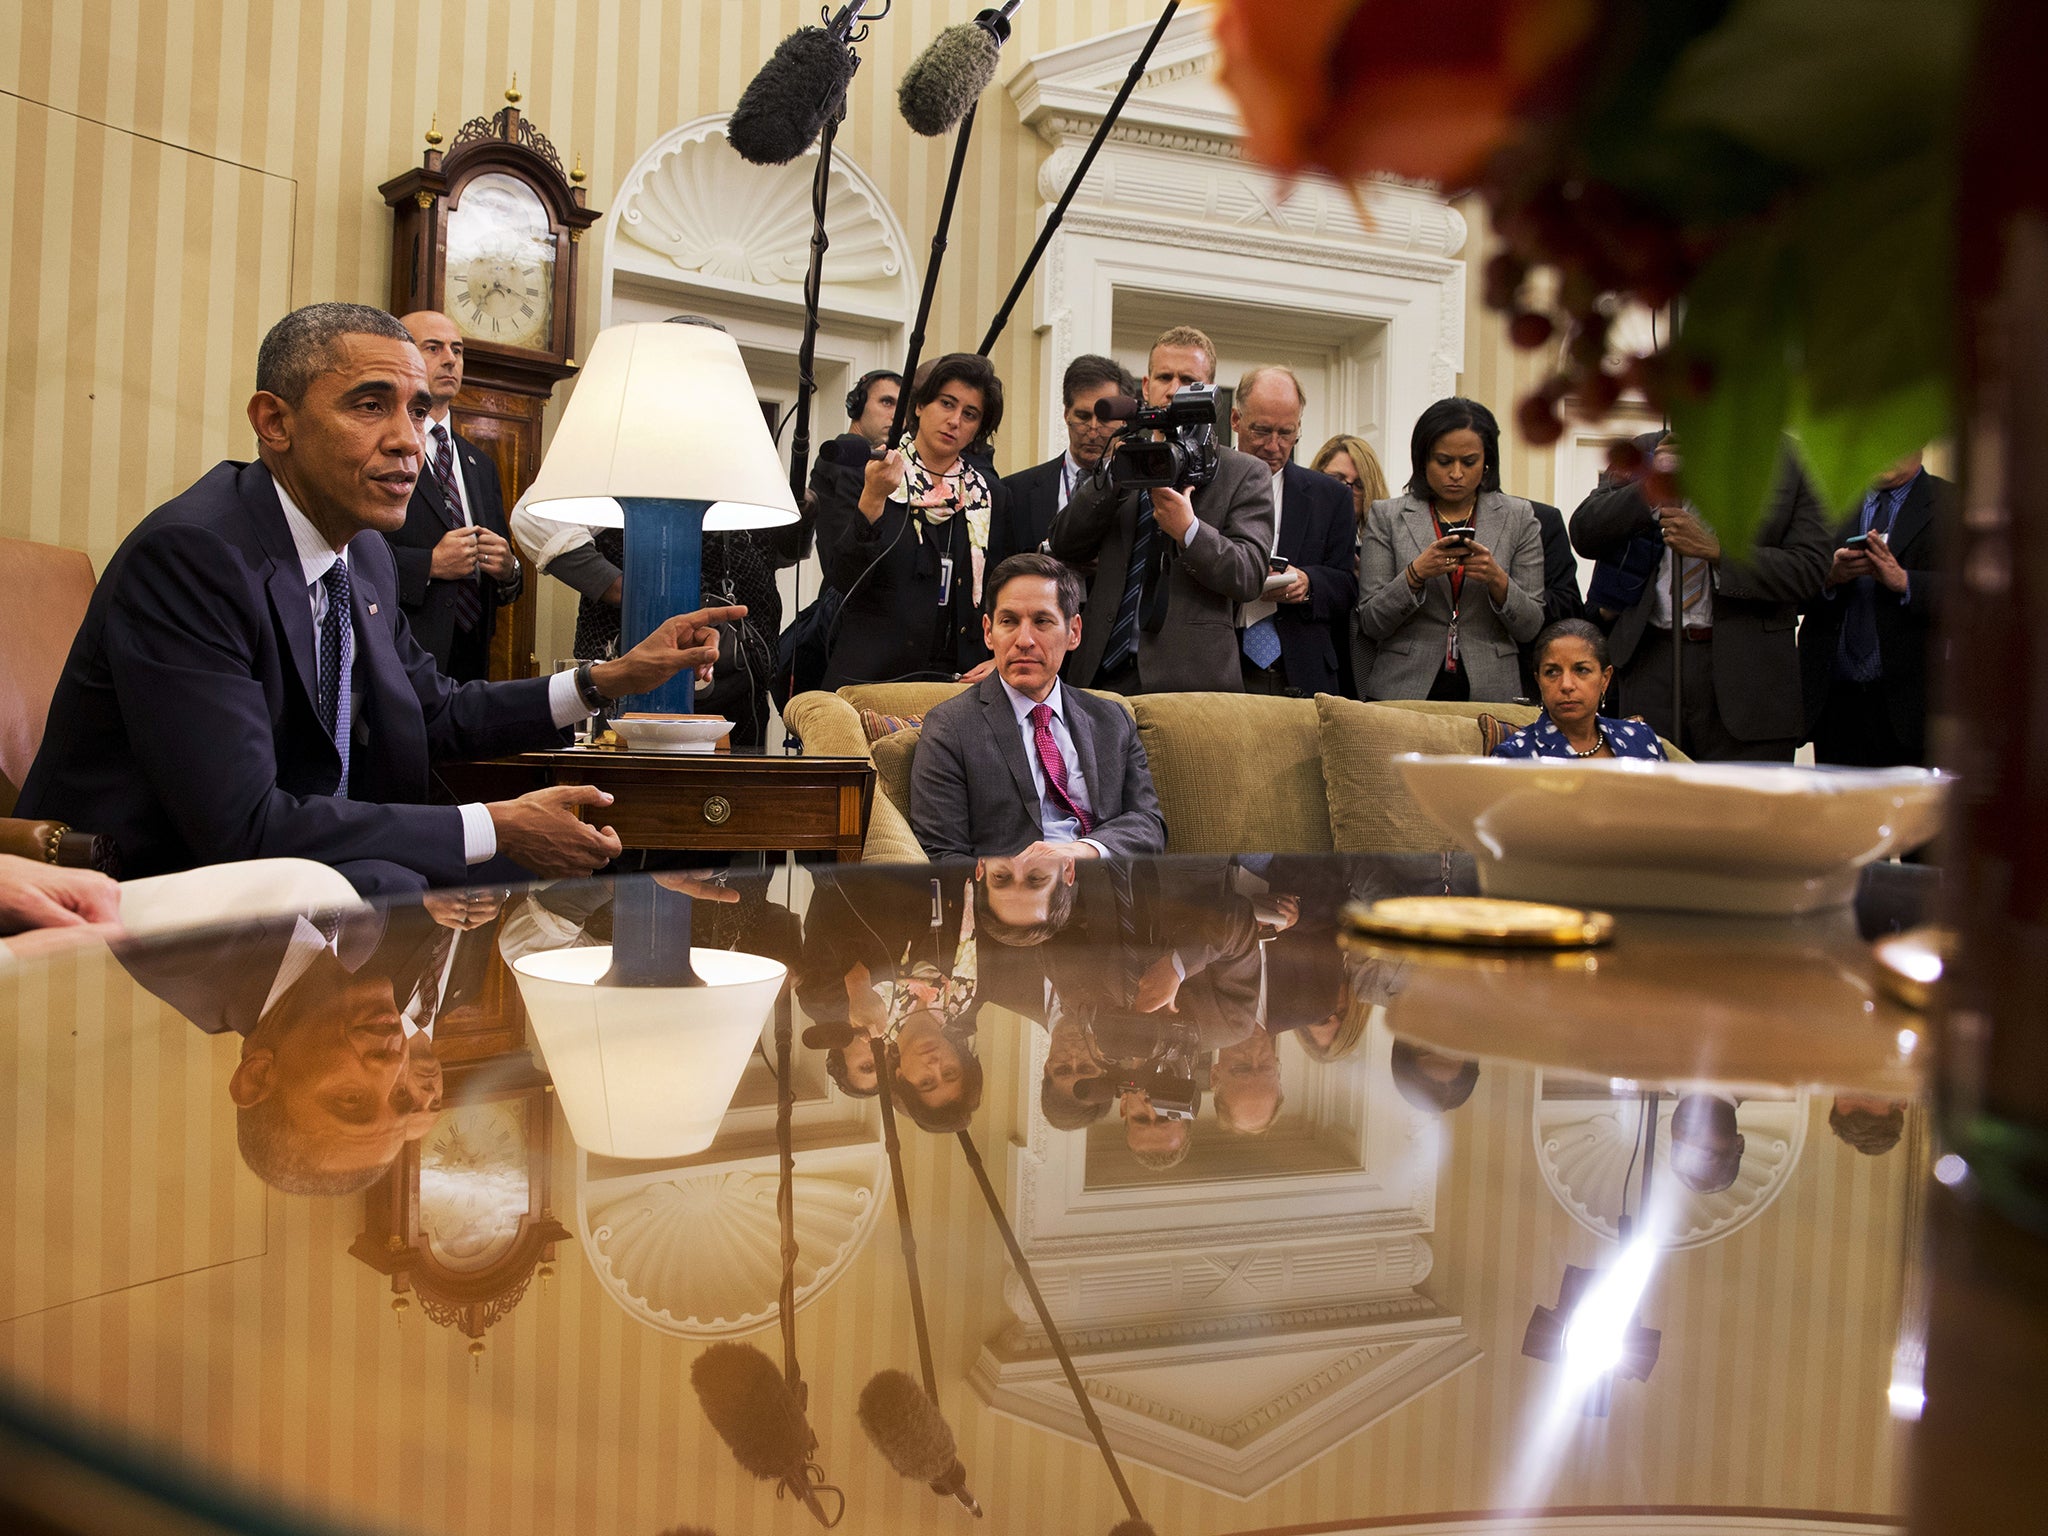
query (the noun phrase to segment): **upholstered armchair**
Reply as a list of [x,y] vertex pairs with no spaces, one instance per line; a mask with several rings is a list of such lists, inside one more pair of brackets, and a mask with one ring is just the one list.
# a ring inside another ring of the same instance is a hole
[[81,552],[35,543],[0,538],[0,851],[56,864],[99,868],[113,874],[114,852],[106,840],[56,822],[23,820],[12,816],[19,788],[40,746],[54,689],[92,594],[95,578],[89,558]]

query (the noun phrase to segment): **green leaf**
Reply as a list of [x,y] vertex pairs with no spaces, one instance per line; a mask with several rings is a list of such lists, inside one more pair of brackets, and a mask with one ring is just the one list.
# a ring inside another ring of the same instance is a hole
[[1771,158],[1816,173],[1899,158],[1940,138],[1953,120],[1966,80],[1975,28],[1976,0],[1739,0],[1720,25],[1689,47],[1668,78],[1658,121],[1664,127],[1694,126],[1715,129]]
[[1833,513],[1846,512],[1862,498],[1875,476],[1952,429],[1952,403],[1946,379],[1931,375],[1918,379],[1877,400],[1827,412],[1815,411],[1803,390],[1795,392],[1792,427],[1804,469],[1822,503]]
[[1798,307],[1804,336],[1804,372],[1814,414],[1827,415],[1891,397],[1931,377],[1946,378],[1953,364],[1953,242],[1954,166],[1944,153],[1928,152],[1892,165],[1835,178],[1816,188],[1793,215],[1791,230],[1800,271]]
[[1738,236],[1702,269],[1686,298],[1683,322],[1673,353],[1682,370],[1701,363],[1711,372],[1712,386],[1703,396],[1680,391],[1672,403],[1673,423],[1680,442],[1682,488],[1733,556],[1746,554],[1762,521],[1783,455],[1793,390],[1793,309],[1797,268],[1786,231],[1767,225]]

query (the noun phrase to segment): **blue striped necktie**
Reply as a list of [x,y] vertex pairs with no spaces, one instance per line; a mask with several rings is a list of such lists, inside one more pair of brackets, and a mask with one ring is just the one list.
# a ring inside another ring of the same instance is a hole
[[1098,676],[1115,673],[1135,658],[1137,652],[1140,603],[1152,548],[1158,529],[1148,495],[1141,495],[1136,518],[1131,556],[1127,571],[1125,586],[1103,655]]
[[318,703],[322,722],[335,743],[340,759],[340,775],[335,795],[344,798],[348,796],[352,703],[349,682],[352,673],[353,641],[350,614],[351,582],[346,559],[338,558],[321,579],[329,600],[319,633]]

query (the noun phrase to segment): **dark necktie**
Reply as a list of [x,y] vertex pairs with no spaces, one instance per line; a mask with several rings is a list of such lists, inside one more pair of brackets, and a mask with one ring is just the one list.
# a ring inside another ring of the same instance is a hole
[[1140,494],[1130,559],[1127,569],[1125,586],[1103,655],[1098,676],[1111,675],[1130,663],[1137,655],[1140,605],[1154,543],[1159,533],[1148,495]]
[[340,776],[335,794],[347,798],[349,785],[351,710],[350,678],[352,670],[353,643],[350,616],[351,584],[347,562],[339,557],[321,579],[327,595],[327,608],[320,627],[319,641],[318,702],[322,722],[335,743],[340,759]]
[[[434,423],[432,429],[436,442],[434,471],[446,501],[448,513],[459,527],[463,524],[463,504],[457,482],[451,438],[444,423]],[[456,583],[455,618],[458,630],[465,633],[474,629],[482,614],[482,600],[478,585],[482,575],[481,571]]]
[[[1876,616],[1879,583],[1873,578],[1865,577],[1854,582],[1844,596],[1847,603],[1838,653],[1838,670],[1849,682],[1870,683],[1879,680],[1883,671]],[[1881,489],[1874,492],[1868,518],[1860,531],[1889,535],[1894,490]]]
[[1033,707],[1028,716],[1034,728],[1035,747],[1055,802],[1076,820],[1080,836],[1084,836],[1094,828],[1090,814],[1074,801],[1069,787],[1067,767],[1051,727],[1053,715],[1049,706],[1041,703]]

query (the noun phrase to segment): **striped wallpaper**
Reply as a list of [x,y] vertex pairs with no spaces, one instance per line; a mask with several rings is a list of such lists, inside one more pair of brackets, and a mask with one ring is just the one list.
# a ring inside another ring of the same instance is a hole
[[[331,1512],[396,1528],[453,1533],[656,1532],[681,1520],[732,1533],[808,1530],[807,1518],[739,1475],[700,1415],[686,1377],[693,1345],[644,1330],[608,1299],[573,1244],[472,1361],[462,1336],[390,1310],[387,1283],[344,1251],[361,1228],[361,1203],[269,1196],[239,1166],[223,1087],[238,1042],[198,1036],[102,956],[0,975],[1,1229],[15,1272],[0,1288],[0,1370],[97,1417],[144,1426],[262,1490],[304,1489]],[[1900,1448],[1882,1407],[1897,1313],[1907,1156],[1857,1156],[1827,1133],[1819,1100],[1802,1164],[1771,1209],[1727,1240],[1670,1258],[1648,1295],[1642,1317],[1663,1330],[1663,1355],[1649,1384],[1621,1384],[1613,1417],[1573,1422],[1547,1502],[1554,1506],[1693,1505],[1883,1513],[1894,1508]],[[1553,1301],[1564,1262],[1590,1262],[1599,1248],[1544,1191],[1529,1132],[1534,1073],[1488,1067],[1473,1100],[1452,1117],[1429,1289],[1466,1320],[1485,1358],[1259,1496],[1240,1504],[1140,1467],[1129,1471],[1156,1528],[1189,1536],[1498,1505],[1526,1433],[1525,1406],[1550,1371],[1517,1353],[1532,1304]],[[1092,1450],[989,1413],[964,1382],[979,1346],[1002,1325],[1003,1253],[950,1140],[909,1133],[906,1151],[945,1406],[989,1515],[988,1536],[1105,1531],[1120,1513]],[[888,1473],[857,1427],[853,1401],[872,1371],[916,1362],[893,1234],[880,1234],[799,1323],[826,1468],[849,1492],[849,1533],[961,1532],[960,1512]],[[1001,1185],[1016,1095],[995,1082],[975,1130]],[[984,1012],[984,1059],[1014,1062],[1019,1019]],[[569,1207],[574,1155],[561,1134],[556,1211]],[[779,1355],[772,1328],[754,1340]]]
[[[0,440],[9,470],[0,533],[83,548],[102,566],[128,527],[218,459],[253,452],[243,413],[261,332],[291,305],[335,297],[381,304],[388,298],[390,220],[375,186],[416,162],[431,118],[444,130],[496,109],[515,70],[530,119],[588,171],[592,205],[610,211],[626,170],[664,130],[731,104],[778,39],[818,10],[791,0],[132,0],[0,0],[0,204],[11,216],[0,246]],[[980,120],[928,350],[973,345],[1015,274],[1036,225],[1035,175],[1045,149],[998,90]],[[883,187],[923,263],[949,146],[908,135],[892,96],[904,67],[943,26],[973,15],[976,0],[899,0],[867,45],[840,143]],[[1033,53],[1151,18],[1152,0],[1034,0],[1019,11],[1002,78]],[[1531,360],[1508,355],[1498,318],[1481,314],[1473,280],[1465,388],[1494,404],[1505,421]],[[1038,442],[1039,349],[1020,319],[994,356],[1020,412],[1009,440]],[[574,602],[544,583],[537,654],[565,654]],[[1510,444],[1506,460],[1513,489],[1547,496],[1551,454]],[[596,241],[586,243],[579,304],[585,338],[596,321],[600,280]]]

